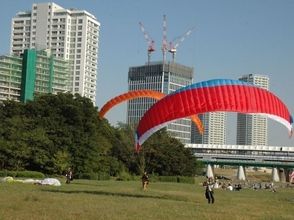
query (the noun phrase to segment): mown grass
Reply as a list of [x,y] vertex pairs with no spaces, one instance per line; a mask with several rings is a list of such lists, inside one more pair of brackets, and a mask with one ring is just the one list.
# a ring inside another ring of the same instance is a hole
[[264,190],[254,191],[251,189],[244,189],[239,192],[235,191],[231,192],[219,189],[215,190],[216,203],[212,205],[207,204],[204,194],[204,190],[200,183],[205,179],[199,178],[196,184],[169,183],[151,182],[147,191],[142,191],[140,182],[136,181],[103,181],[75,180],[69,185],[64,184],[59,187],[34,185],[19,183],[0,183],[0,219],[39,219],[87,219],[118,220],[157,219],[161,220],[210,219],[232,219],[236,220],[253,219],[294,219],[294,188],[279,188],[276,193]]

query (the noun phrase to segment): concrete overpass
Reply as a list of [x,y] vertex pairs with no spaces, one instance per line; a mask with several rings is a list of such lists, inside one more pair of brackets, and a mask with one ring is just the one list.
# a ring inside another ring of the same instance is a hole
[[282,146],[262,146],[240,145],[223,145],[201,144],[186,144],[184,147],[191,148],[195,156],[200,160],[207,164],[207,176],[214,176],[213,171],[211,165],[223,165],[238,166],[237,178],[241,180],[246,180],[245,167],[267,167],[272,168],[273,181],[280,181],[282,174],[287,182],[288,180],[289,172],[294,169],[294,147]]

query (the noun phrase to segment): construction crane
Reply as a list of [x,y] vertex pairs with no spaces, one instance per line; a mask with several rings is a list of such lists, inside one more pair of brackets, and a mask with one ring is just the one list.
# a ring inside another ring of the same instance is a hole
[[146,42],[147,40],[148,46],[147,50],[148,60],[148,64],[150,63],[151,55],[151,53],[155,51],[155,43],[153,39],[149,36],[144,27],[142,23],[143,22],[139,22],[140,28],[142,32],[144,35]]
[[192,28],[190,29],[181,36],[175,39],[174,41],[170,42],[169,48],[168,51],[169,52],[172,54],[172,61],[175,62],[175,57],[177,50],[177,48],[181,42],[183,42],[186,37],[190,35],[194,28]]
[[161,50],[162,48],[163,58],[163,63],[165,63],[166,57],[166,53],[168,50],[167,34],[167,24],[166,15],[163,15],[163,35],[162,46]]

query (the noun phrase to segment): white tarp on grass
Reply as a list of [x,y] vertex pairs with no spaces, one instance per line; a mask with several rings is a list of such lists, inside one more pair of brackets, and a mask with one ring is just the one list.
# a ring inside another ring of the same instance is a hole
[[7,177],[2,178],[1,182],[17,182],[26,183],[42,185],[46,185],[61,186],[61,184],[59,180],[55,178],[46,178],[42,180],[32,179],[26,179],[22,180],[18,179],[17,180],[13,179],[14,178],[9,176]]

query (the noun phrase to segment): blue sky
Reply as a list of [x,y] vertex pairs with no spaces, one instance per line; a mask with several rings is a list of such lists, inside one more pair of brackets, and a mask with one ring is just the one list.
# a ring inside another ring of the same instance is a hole
[[[170,41],[181,35],[189,29],[195,27],[191,35],[184,40],[179,46],[176,58],[177,62],[193,67],[195,72],[195,82],[217,78],[224,78],[237,79],[242,75],[252,73],[268,75],[270,79],[270,90],[283,100],[293,115],[294,113],[294,73],[294,0],[288,0],[161,0],[56,0],[54,2],[65,8],[76,8],[86,10],[95,15],[101,24],[100,41],[97,103],[100,109],[104,103],[115,96],[127,91],[127,76],[129,67],[144,64],[147,60],[147,45],[138,25],[141,20],[150,35],[156,42],[156,50],[152,55],[151,60],[156,61],[163,59],[160,48],[162,37],[162,20],[164,13],[167,17],[167,36]],[[12,0],[1,2],[0,15],[0,55],[9,53],[11,19],[19,11],[30,10],[32,3],[47,1],[29,0]],[[277,145],[294,146],[294,138],[289,139],[286,128],[276,122],[269,120],[269,145]],[[111,110],[105,117],[114,125],[119,121],[126,122],[126,103]],[[231,112],[229,116],[228,137],[228,143],[235,143],[235,114]]]

